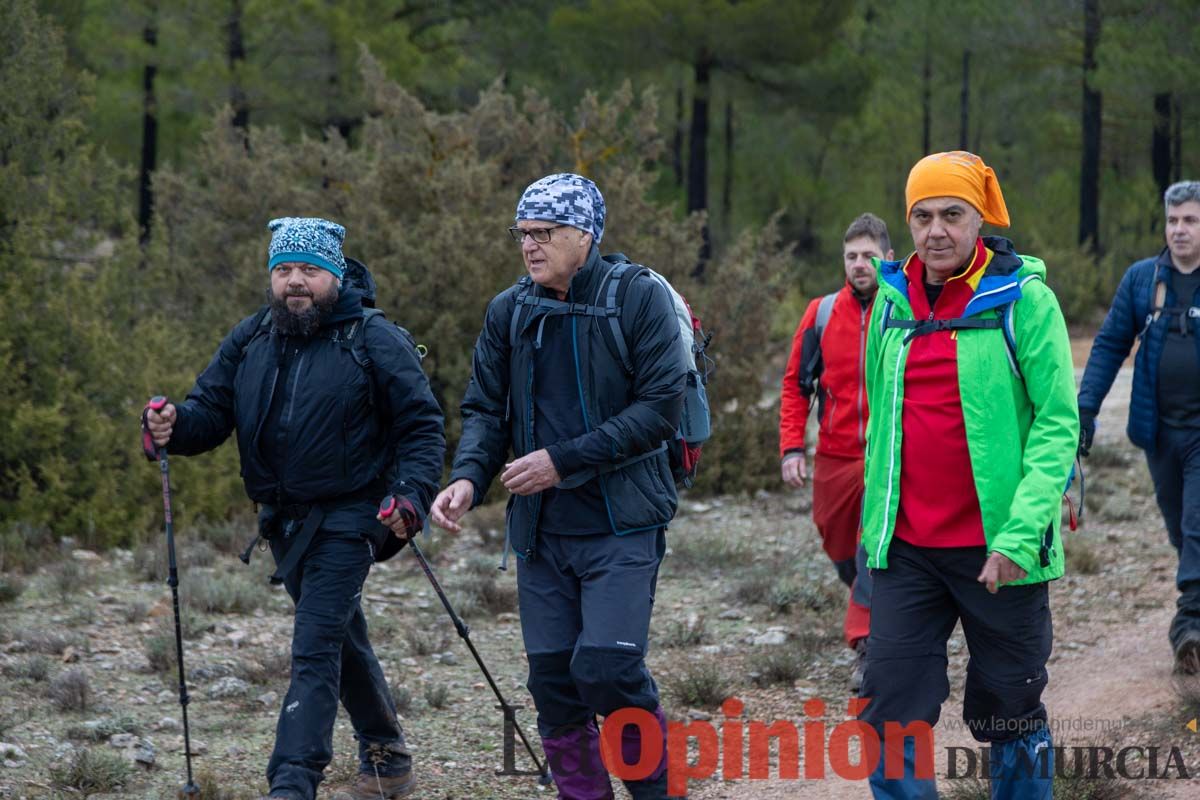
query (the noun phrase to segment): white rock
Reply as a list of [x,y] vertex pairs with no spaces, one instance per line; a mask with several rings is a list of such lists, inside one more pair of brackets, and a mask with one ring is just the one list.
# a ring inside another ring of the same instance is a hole
[[753,638],[753,644],[760,646],[772,646],[785,644],[787,639],[787,635],[785,631],[777,630],[770,630]]
[[260,695],[256,698],[257,702],[267,707],[272,707],[276,705],[278,701],[278,694],[274,691],[269,691]]
[[245,696],[251,689],[250,684],[243,680],[234,676],[227,676],[217,680],[207,691],[208,698],[221,699]]
[[0,742],[0,760],[7,761],[25,761],[28,757],[26,752],[20,747],[15,744]]

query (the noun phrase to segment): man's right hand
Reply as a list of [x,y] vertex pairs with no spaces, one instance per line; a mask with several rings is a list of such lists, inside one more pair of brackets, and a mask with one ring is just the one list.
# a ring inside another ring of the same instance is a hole
[[146,409],[146,422],[156,447],[164,447],[170,439],[177,414],[174,404],[169,403],[157,412],[152,409]]
[[1080,437],[1078,450],[1081,456],[1086,457],[1089,455],[1091,449],[1096,428],[1096,417],[1095,413],[1081,410],[1079,414],[1080,422]]
[[474,498],[475,486],[469,479],[459,479],[448,486],[438,494],[433,503],[431,511],[432,521],[440,527],[448,531],[456,533],[462,531],[459,521],[468,511]]
[[805,454],[801,451],[786,454],[781,463],[781,473],[782,479],[786,484],[795,488],[803,488],[808,477]]

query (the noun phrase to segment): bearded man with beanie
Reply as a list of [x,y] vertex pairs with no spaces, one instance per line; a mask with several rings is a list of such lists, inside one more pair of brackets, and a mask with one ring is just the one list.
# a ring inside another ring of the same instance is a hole
[[1050,732],[1042,699],[1052,641],[1047,582],[1063,575],[1064,559],[1059,535],[1061,498],[1075,457],[1079,426],[1068,333],[1057,299],[1046,285],[1043,261],[1017,253],[1009,239],[979,235],[982,223],[1008,227],[1007,209],[996,174],[975,154],[957,151],[926,156],[913,167],[906,186],[907,217],[916,252],[904,260],[880,263],[879,287],[868,326],[866,381],[871,412],[868,426],[862,542],[874,580],[867,666],[860,696],[869,700],[861,717],[878,730],[885,748],[870,782],[875,798],[937,798],[930,758],[932,736],[898,735],[896,725],[936,724],[948,691],[946,643],[956,623],[961,621],[969,653],[962,718],[976,739],[991,745],[990,775],[993,800],[1050,800],[1054,767]]
[[[267,771],[271,800],[312,800],[332,755],[332,736],[339,700],[349,714],[359,745],[359,779],[333,796],[339,800],[389,800],[410,795],[415,788],[410,756],[385,677],[370,644],[360,598],[371,564],[391,555],[420,529],[440,477],[445,447],[442,416],[409,335],[377,313],[364,311],[364,291],[343,283],[348,265],[342,253],[345,228],[319,218],[281,218],[270,222],[268,307],[233,327],[183,403],[145,412],[155,443],[175,455],[196,455],[216,448],[236,431],[246,493],[260,507],[259,532],[270,545],[277,567],[272,582],[282,582],[295,603],[290,686],[284,698]],[[401,508],[382,525],[376,514],[382,498],[394,494]],[[369,355],[370,369],[359,364],[350,344]]]
[[[564,172],[534,181],[522,194],[510,234],[519,246],[528,275],[490,301],[474,351],[472,376],[462,402],[463,429],[449,484],[433,502],[432,520],[455,532],[465,512],[481,502],[496,475],[511,493],[506,522],[506,548],[517,555],[519,607],[529,669],[528,686],[538,711],[538,728],[560,799],[589,800],[614,797],[602,759],[596,717],[632,707],[652,714],[665,744],[666,719],[645,660],[658,569],[665,550],[665,531],[678,502],[664,446],[679,426],[687,369],[671,299],[662,285],[643,271],[609,284],[623,261],[598,253],[607,214],[603,197],[592,180]],[[666,798],[666,749],[649,776],[625,784],[635,800]],[[626,764],[641,763],[641,729],[631,725],[622,730],[621,756]],[[616,285],[622,343],[615,341],[602,292]],[[617,347],[626,345],[633,369],[627,373]]]

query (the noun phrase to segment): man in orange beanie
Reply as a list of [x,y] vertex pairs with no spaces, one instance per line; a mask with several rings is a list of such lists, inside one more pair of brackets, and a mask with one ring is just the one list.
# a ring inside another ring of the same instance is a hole
[[[916,251],[902,262],[883,262],[867,337],[866,378],[869,409],[862,543],[873,578],[872,612],[862,696],[870,700],[861,717],[881,733],[884,755],[870,781],[875,798],[937,798],[932,771],[932,736],[912,736],[913,727],[934,726],[948,694],[946,642],[960,620],[970,655],[962,716],[976,740],[989,743],[992,800],[1050,800],[1054,757],[1042,697],[1052,639],[1047,583],[1063,574],[1059,501],[1075,455],[1078,433],[1073,367],[1065,322],[1039,259],[1017,255],[1007,238],[979,236],[983,222],[1006,228],[1010,219],[996,174],[975,154],[958,151],[927,156],[912,168],[906,190],[908,221]],[[886,722],[910,727],[906,737]]]

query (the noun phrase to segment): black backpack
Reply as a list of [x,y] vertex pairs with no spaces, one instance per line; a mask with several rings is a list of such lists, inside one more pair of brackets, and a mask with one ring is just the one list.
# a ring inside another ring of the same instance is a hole
[[623,462],[591,468],[560,483],[559,488],[573,488],[598,475],[617,470],[654,456],[661,450],[666,451],[671,472],[677,486],[691,487],[696,476],[703,445],[711,437],[711,416],[706,391],[712,361],[705,352],[712,336],[703,331],[700,321],[686,301],[663,276],[648,267],[632,262],[621,252],[601,257],[608,269],[597,292],[594,304],[570,303],[532,294],[532,279],[524,275],[519,281],[515,308],[510,323],[510,346],[516,347],[523,306],[543,306],[565,314],[599,317],[608,321],[605,339],[626,373],[632,376],[633,369],[629,345],[620,326],[620,320],[625,294],[633,280],[640,276],[649,276],[663,286],[671,300],[680,329],[684,357],[689,367],[680,426],[673,437],[654,450],[631,458]]

